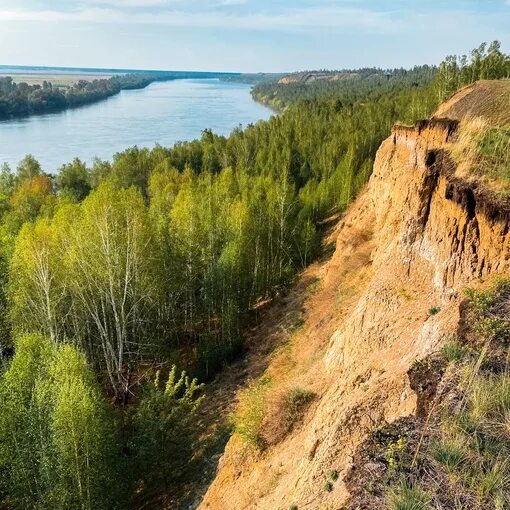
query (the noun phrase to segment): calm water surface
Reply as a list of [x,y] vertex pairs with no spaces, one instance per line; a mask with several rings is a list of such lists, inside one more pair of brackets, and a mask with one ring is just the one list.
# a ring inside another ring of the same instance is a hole
[[208,128],[219,134],[227,134],[239,124],[245,125],[270,117],[271,111],[252,100],[249,85],[224,82],[211,79],[195,79],[153,83],[143,90],[126,91],[99,103],[62,112],[0,122],[0,164],[6,162],[13,167],[28,153],[34,155],[41,163],[45,171],[54,172],[60,165],[78,157],[90,164],[94,156],[110,160],[113,154],[133,145],[152,147],[157,143],[166,146],[173,145],[176,141],[191,140],[200,136],[203,129]]

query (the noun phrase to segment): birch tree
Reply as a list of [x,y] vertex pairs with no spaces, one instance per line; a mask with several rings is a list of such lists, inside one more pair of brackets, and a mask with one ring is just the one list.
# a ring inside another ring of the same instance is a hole
[[141,358],[148,347],[153,316],[161,294],[161,279],[158,274],[159,262],[159,251],[142,196],[133,188],[117,190],[110,184],[103,184],[82,203],[80,217],[72,234],[64,262],[72,295],[82,322],[82,335],[97,339],[94,351],[90,353],[106,371],[111,384],[118,399],[125,402],[129,396],[130,374],[130,363]]

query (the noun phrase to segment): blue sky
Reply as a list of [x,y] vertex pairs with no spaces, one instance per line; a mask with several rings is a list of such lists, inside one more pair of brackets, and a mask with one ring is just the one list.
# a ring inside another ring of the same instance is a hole
[[0,0],[0,64],[46,65],[159,69],[250,71],[284,71],[325,68],[352,68],[364,66],[398,67],[424,63],[438,63],[446,54],[466,52],[484,40],[500,39],[506,52],[510,51],[510,0],[241,0]]

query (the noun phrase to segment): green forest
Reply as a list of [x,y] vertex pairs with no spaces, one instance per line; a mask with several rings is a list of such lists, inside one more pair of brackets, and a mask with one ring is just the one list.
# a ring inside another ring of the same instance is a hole
[[[64,110],[73,107],[91,103],[101,100],[119,93],[122,87],[121,80],[116,78],[98,79],[91,81],[81,80],[66,88],[54,87],[51,82],[45,81],[41,84],[30,85],[24,82],[17,83],[10,77],[0,77],[0,120],[12,117],[19,117],[33,114]],[[137,79],[138,87],[146,86],[144,81]],[[131,77],[128,82],[133,83]]]
[[310,85],[310,89],[264,82],[253,89],[256,98],[276,93],[285,113],[221,137],[206,129],[199,140],[151,149],[133,147],[114,155],[112,161],[96,160],[90,168],[78,159],[62,166],[56,175],[47,174],[32,156],[26,156],[14,170],[4,164],[0,177],[0,509],[125,509],[156,494],[169,494],[188,478],[194,452],[200,447],[194,424],[207,382],[243,352],[243,330],[255,319],[255,306],[282,293],[298,273],[320,254],[321,219],[345,209],[369,178],[377,149],[396,121],[410,123],[430,115],[442,99],[455,88],[480,78],[510,76],[510,61],[495,42],[466,60],[450,57],[437,69],[426,66],[384,73],[361,70],[356,80]]
[[268,105],[277,111],[282,111],[291,105],[303,100],[330,99],[340,98],[352,102],[359,101],[371,91],[380,94],[387,94],[404,85],[410,88],[424,87],[433,80],[436,96],[441,101],[463,86],[480,79],[497,79],[510,76],[508,55],[504,54],[498,41],[494,41],[490,44],[484,43],[471,51],[469,55],[449,55],[438,68],[429,66],[418,66],[411,70],[370,68],[337,71],[344,78],[337,80],[320,80],[302,83],[279,84],[278,80],[258,82],[251,91],[254,99]]

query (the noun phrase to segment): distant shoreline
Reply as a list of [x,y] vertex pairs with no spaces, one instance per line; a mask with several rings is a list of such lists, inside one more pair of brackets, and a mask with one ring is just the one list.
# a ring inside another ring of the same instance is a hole
[[227,79],[234,82],[241,74],[227,73],[172,71],[142,71],[124,72],[129,70],[44,67],[12,66],[0,65],[0,120],[24,118],[34,115],[62,112],[69,109],[100,102],[118,94],[122,90],[131,90],[142,89],[157,81],[171,81],[181,79]]

